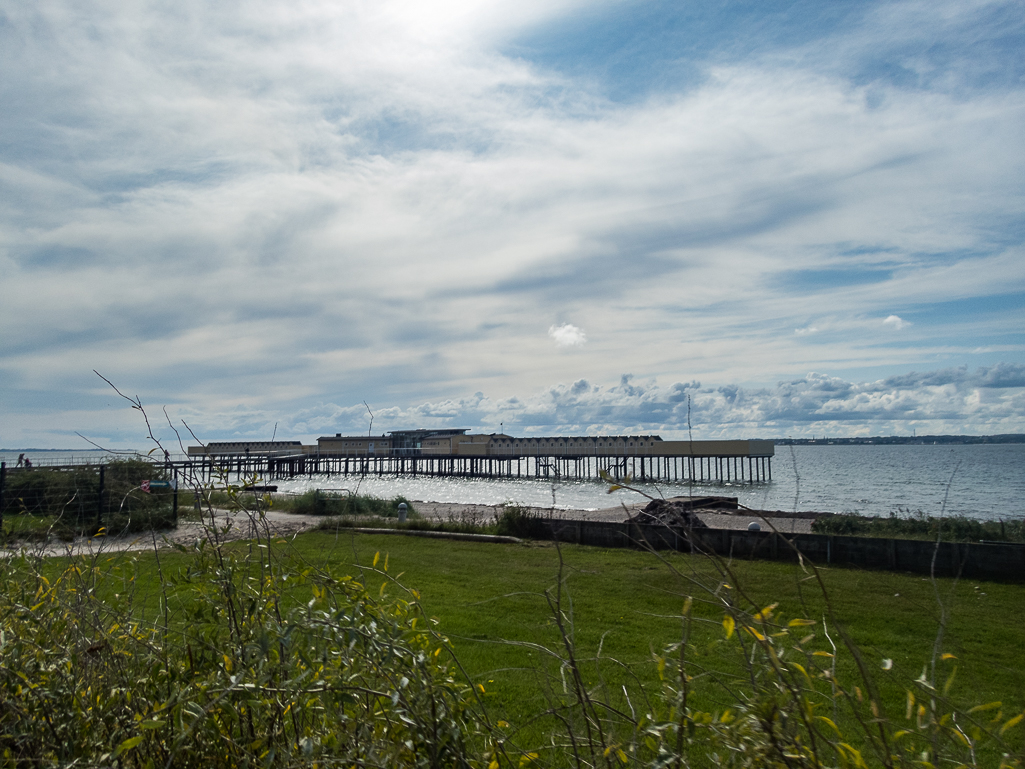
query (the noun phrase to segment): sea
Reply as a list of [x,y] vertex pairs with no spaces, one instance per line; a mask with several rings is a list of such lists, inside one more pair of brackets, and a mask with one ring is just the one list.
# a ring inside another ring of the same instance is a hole
[[[763,484],[666,483],[637,485],[651,496],[704,495],[736,496],[742,505],[763,510],[841,512],[870,516],[905,515],[958,515],[987,520],[1025,519],[1025,444],[974,444],[966,445],[846,445],[778,446],[772,462],[772,482]],[[311,489],[355,491],[385,498],[400,495],[410,500],[489,505],[512,503],[533,507],[596,510],[645,500],[640,494],[625,490],[607,494],[607,485],[599,481],[515,479],[484,479],[376,476],[359,477],[333,475],[274,481],[282,492],[301,493]],[[87,451],[67,452],[24,452],[37,467],[73,461],[102,461],[104,452]],[[20,452],[0,451],[0,460],[14,467]]]

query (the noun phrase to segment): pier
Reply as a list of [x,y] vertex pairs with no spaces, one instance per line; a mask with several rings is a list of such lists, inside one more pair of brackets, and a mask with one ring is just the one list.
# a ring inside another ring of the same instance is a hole
[[358,456],[316,455],[295,455],[263,458],[211,457],[211,465],[234,472],[237,477],[258,474],[268,479],[277,479],[313,475],[397,475],[443,477],[565,479],[599,479],[603,471],[615,479],[632,478],[639,481],[726,482],[762,483],[771,481],[771,457],[750,455],[681,457],[642,455],[607,457],[580,455],[542,455],[507,457]]
[[316,446],[282,445],[213,444],[188,449],[207,479],[218,473],[232,475],[238,479],[257,477],[270,480],[320,475],[560,479],[630,478],[639,482],[762,483],[772,482],[773,441],[664,441],[657,436],[514,438],[504,435],[466,435],[464,430],[439,432],[423,431],[396,431],[385,436],[336,436],[321,438]]
[[[387,476],[566,480],[629,479],[635,482],[688,482],[714,484],[759,484],[772,482],[773,441],[664,441],[658,436],[596,436],[519,438],[503,435],[467,435],[465,430],[393,432],[382,436],[333,436],[321,438],[316,445],[303,445],[297,441],[212,443],[188,447],[188,454],[145,459],[175,486],[276,480],[318,476]],[[99,471],[106,462],[85,459],[72,463],[37,464],[32,468],[67,471],[89,467]],[[29,468],[5,466],[0,469],[0,495],[3,475],[33,471]]]

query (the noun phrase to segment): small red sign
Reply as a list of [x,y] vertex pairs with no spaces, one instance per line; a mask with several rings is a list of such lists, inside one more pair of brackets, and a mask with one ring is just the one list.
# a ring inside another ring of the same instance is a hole
[[143,480],[140,487],[143,492],[150,493],[150,480]]

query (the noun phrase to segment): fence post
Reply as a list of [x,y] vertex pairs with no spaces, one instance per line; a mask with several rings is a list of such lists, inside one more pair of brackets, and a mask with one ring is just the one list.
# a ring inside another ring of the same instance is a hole
[[178,470],[177,466],[173,466],[173,521],[176,527],[177,526],[178,520]]
[[99,480],[98,493],[96,507],[96,532],[97,534],[102,527],[103,496],[105,487],[105,465],[100,465],[99,470]]
[[2,535],[4,501],[4,496],[6,481],[6,462],[0,462],[0,535]]

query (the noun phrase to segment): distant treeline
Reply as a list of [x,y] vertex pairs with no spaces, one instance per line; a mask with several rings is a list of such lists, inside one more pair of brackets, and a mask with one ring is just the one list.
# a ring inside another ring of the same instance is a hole
[[925,445],[1003,444],[1025,443],[1025,434],[1002,434],[986,436],[956,435],[894,436],[799,438],[779,438],[773,439],[776,445]]

